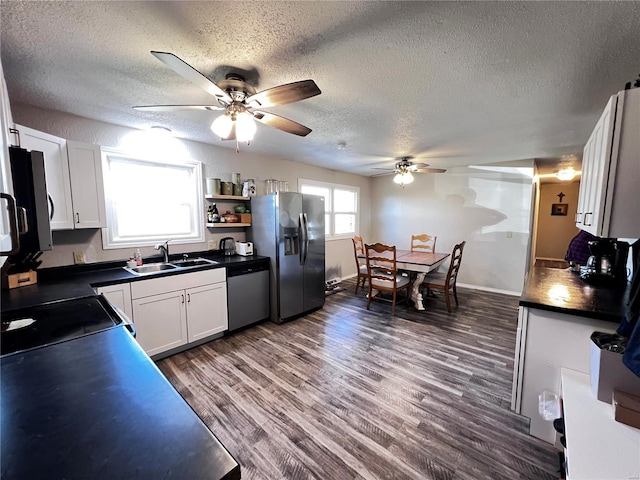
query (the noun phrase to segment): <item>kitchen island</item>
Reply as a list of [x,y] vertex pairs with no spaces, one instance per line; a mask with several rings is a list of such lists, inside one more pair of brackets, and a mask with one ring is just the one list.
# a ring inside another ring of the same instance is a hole
[[520,300],[514,366],[511,409],[530,418],[530,434],[549,443],[555,443],[555,431],[551,422],[543,419],[538,412],[538,395],[546,391],[560,395],[561,387],[561,367],[589,374],[591,334],[595,331],[614,333],[624,315],[629,288],[596,287],[585,283],[578,274],[565,269],[542,268],[534,267],[529,274]]
[[[158,369],[125,327],[116,327],[64,341],[4,355],[0,359],[2,394],[0,477],[4,479],[86,478],[97,479],[131,478],[150,479],[170,478],[209,479],[240,479],[240,466]],[[95,295],[93,288],[148,280],[151,276],[136,276],[124,270],[120,261],[78,266],[61,267],[40,271],[38,284],[1,292],[3,314],[17,309]],[[264,257],[222,256],[214,253],[206,256],[220,263],[198,267],[192,270],[218,269],[236,265],[251,265],[266,261]],[[157,276],[172,277],[183,273],[170,271]]]
[[167,380],[124,327],[117,327],[55,344],[6,355],[0,358],[2,397],[1,435],[2,439],[1,476],[5,480],[20,479],[88,478],[95,479],[136,478],[141,479],[181,478],[198,479],[240,479],[240,466]]

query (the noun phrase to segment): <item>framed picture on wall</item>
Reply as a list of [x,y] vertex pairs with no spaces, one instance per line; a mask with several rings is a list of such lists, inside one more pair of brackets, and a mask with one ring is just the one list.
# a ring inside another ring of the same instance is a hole
[[552,204],[552,208],[551,213],[552,216],[566,216],[568,211],[568,204]]

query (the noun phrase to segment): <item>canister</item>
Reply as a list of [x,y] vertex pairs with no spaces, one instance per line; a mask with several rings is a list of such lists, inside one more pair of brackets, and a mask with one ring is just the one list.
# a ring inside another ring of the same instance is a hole
[[221,180],[218,178],[208,177],[206,180],[206,194],[209,195],[220,195],[221,191]]
[[230,182],[221,182],[221,191],[222,195],[233,195],[233,184]]
[[266,193],[267,195],[274,194],[278,193],[278,180],[274,179],[267,179],[266,181],[265,179]]
[[236,196],[242,196],[242,192],[243,188],[242,184],[233,184],[233,195]]
[[243,187],[242,196],[247,197],[255,196],[256,194],[256,187],[254,179],[248,179],[243,183]]

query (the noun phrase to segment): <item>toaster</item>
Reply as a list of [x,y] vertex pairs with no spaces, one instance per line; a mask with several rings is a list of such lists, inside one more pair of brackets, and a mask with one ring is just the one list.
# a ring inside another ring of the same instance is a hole
[[236,242],[235,245],[237,254],[243,256],[249,256],[253,255],[253,243],[251,242]]

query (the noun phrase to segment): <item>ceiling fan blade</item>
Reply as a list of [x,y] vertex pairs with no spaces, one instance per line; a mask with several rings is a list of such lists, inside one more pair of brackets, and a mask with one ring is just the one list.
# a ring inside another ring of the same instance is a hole
[[151,51],[154,56],[164,63],[175,72],[198,86],[217,98],[227,103],[231,103],[232,101],[231,97],[223,90],[201,73],[172,53],[165,52]]
[[159,112],[168,111],[191,110],[197,110],[214,111],[225,110],[225,108],[221,106],[209,105],[152,105],[148,106],[135,106],[131,108],[141,111],[150,111]]
[[253,111],[251,112],[255,119],[265,124],[289,133],[304,137],[312,131],[310,128],[288,119],[274,114],[258,111]]
[[436,168],[419,168],[415,170],[415,172],[422,173],[442,173],[446,172],[446,169]]
[[380,170],[389,171],[391,172],[395,170],[394,168],[387,168],[375,167],[371,167],[371,169]]
[[262,108],[292,103],[321,94],[321,91],[313,80],[304,80],[274,87],[257,93],[247,98],[245,103],[253,107]]

